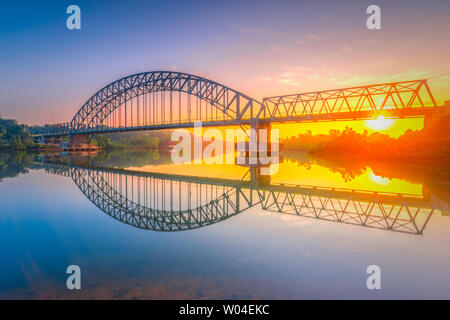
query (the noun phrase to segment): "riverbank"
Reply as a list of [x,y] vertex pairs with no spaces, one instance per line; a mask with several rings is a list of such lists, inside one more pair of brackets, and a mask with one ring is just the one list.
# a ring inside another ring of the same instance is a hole
[[283,150],[290,150],[308,153],[321,158],[365,159],[391,160],[396,159],[421,163],[450,163],[450,137],[448,132],[439,132],[428,130],[408,130],[402,135],[396,138],[378,132],[370,134],[366,131],[362,133],[357,133],[351,128],[347,127],[344,131],[334,130],[330,130],[328,134],[324,134],[314,135],[310,132],[282,140]]
[[121,133],[103,134],[95,135],[92,140],[92,143],[96,144],[100,150],[107,151],[122,151],[126,150],[131,151],[156,150],[169,147],[170,135],[166,132],[160,132],[151,134],[145,133]]

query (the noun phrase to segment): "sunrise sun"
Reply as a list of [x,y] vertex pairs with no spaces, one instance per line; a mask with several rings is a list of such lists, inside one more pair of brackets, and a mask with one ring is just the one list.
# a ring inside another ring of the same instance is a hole
[[389,128],[394,124],[395,120],[393,119],[386,119],[382,114],[375,119],[373,120],[366,120],[365,123],[366,126],[374,130],[380,130],[378,131],[384,130]]

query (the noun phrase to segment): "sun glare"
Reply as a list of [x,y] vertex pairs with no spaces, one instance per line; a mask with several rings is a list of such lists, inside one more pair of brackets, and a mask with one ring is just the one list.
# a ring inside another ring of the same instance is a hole
[[388,185],[390,182],[391,181],[387,178],[375,175],[373,172],[369,172],[369,179],[374,182],[381,185]]
[[375,120],[366,120],[365,122],[366,126],[374,130],[380,130],[378,131],[384,130],[389,128],[394,124],[395,120],[393,119],[386,119],[383,115],[379,115]]

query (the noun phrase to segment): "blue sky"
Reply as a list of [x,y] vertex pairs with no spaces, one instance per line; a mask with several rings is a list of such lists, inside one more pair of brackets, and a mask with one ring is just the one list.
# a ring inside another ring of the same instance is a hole
[[[213,1],[1,1],[0,8],[0,115],[27,123],[37,123],[69,121],[82,104],[97,90],[118,78],[132,73],[155,70],[175,70],[202,75],[242,91],[257,98],[278,94],[316,90],[368,83],[417,78],[433,78],[437,92],[443,92],[448,89],[450,65],[448,61],[450,46],[448,35],[450,2],[434,1],[376,1],[382,9],[382,30],[369,31],[365,26],[365,10],[372,1]],[[72,3],[81,7],[82,30],[67,30],[65,22],[67,18],[66,9]]]

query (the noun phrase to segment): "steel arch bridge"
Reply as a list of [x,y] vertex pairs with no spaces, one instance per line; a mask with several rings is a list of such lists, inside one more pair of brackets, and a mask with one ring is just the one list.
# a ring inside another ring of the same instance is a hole
[[263,210],[283,214],[405,233],[422,234],[435,209],[428,201],[416,195],[381,193],[362,190],[357,190],[278,184],[270,184],[256,185],[251,181],[174,175],[170,174],[135,171],[124,169],[84,166],[74,166],[58,163],[45,163],[41,165],[48,173],[71,177],[83,194],[102,211],[117,220],[138,228],[159,231],[185,231],[211,225],[227,219],[259,204]]
[[79,110],[70,122],[46,126],[42,134],[46,137],[126,131],[167,129],[193,127],[196,121],[201,121],[203,126],[233,126],[250,125],[293,122],[327,121],[372,119],[380,115],[391,118],[410,117],[424,117],[439,109],[426,80],[417,80],[387,83],[288,95],[265,98],[260,102],[238,91],[214,81],[191,74],[171,71],[152,71],[127,76],[109,84],[94,94]]
[[[107,132],[192,127],[196,121],[202,121],[204,126],[237,125],[248,123],[265,108],[261,103],[240,92],[211,80],[190,74],[170,71],[153,71],[127,76],[111,83],[94,94],[80,109],[69,123],[50,125],[45,135],[52,136],[71,134]],[[196,98],[194,107],[192,97]]]

